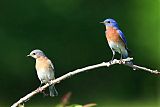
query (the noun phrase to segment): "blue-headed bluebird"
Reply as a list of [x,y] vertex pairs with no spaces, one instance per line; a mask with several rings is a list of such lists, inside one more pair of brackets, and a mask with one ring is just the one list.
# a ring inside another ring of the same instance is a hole
[[[35,66],[39,80],[40,80],[41,84],[40,87],[43,83],[45,84],[49,82],[51,80],[55,79],[54,71],[54,67],[51,61],[52,60],[49,60],[41,50],[35,49],[37,50],[33,50],[29,55],[26,56],[30,56],[36,59],[36,63]],[[49,86],[50,97],[51,96],[57,96],[58,94],[57,90],[55,89],[54,85],[53,85]]]
[[[120,57],[121,61],[123,57],[124,59],[128,57],[128,53],[127,42],[125,37],[121,30],[119,28],[117,22],[113,19],[107,19],[102,22],[100,23],[103,23],[105,25],[106,29],[105,33],[106,35],[107,40],[110,48],[111,48],[113,55],[111,61],[114,59],[115,53],[115,52],[119,52],[117,53],[121,54],[121,59]],[[132,64],[131,62],[130,64]]]

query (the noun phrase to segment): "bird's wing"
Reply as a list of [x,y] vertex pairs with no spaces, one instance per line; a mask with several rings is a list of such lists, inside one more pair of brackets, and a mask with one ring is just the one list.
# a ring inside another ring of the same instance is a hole
[[53,65],[51,61],[49,60],[48,59],[49,63],[49,67],[50,75],[50,79],[54,79],[55,78],[54,75],[55,70]]
[[125,45],[127,49],[127,42],[125,37],[121,30],[118,30],[118,32]]
[[49,60],[48,59],[49,63],[50,67],[49,65],[50,69],[52,69],[54,72],[54,67],[51,61]]

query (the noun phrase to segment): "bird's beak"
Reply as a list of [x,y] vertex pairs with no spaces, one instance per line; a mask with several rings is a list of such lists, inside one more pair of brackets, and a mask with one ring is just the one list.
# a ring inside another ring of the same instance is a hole
[[99,22],[103,24],[105,23],[103,22]]
[[28,57],[32,56],[30,55],[30,54],[26,56]]

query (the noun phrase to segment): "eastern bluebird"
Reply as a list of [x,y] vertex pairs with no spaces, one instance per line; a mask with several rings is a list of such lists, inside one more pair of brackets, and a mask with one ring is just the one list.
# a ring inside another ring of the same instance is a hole
[[[44,83],[46,84],[47,83],[51,80],[55,79],[54,74],[54,67],[51,61],[52,60],[49,60],[41,50],[35,49],[37,50],[33,50],[29,55],[26,56],[30,56],[36,59],[36,63],[35,66],[39,80],[40,80],[41,84],[40,86]],[[57,96],[58,94],[57,90],[55,89],[54,85],[53,85],[49,86],[50,97],[51,96]]]
[[116,21],[112,19],[107,19],[104,21],[100,23],[103,23],[105,25],[106,29],[105,33],[106,35],[107,40],[110,48],[111,48],[113,55],[111,61],[114,59],[115,53],[116,52],[117,52],[122,55],[121,56],[120,60],[122,60],[123,57],[124,59],[128,57],[128,53],[127,42],[125,37],[121,30],[120,30]]

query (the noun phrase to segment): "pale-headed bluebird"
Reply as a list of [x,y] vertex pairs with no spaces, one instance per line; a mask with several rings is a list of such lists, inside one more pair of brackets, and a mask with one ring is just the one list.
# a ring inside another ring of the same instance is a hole
[[[43,83],[45,84],[49,82],[50,80],[54,80],[55,78],[54,71],[55,73],[54,68],[54,67],[51,61],[52,60],[49,60],[41,50],[35,49],[37,50],[33,50],[29,55],[26,56],[30,56],[36,59],[36,63],[35,66],[39,80],[40,80],[41,84],[40,87]],[[54,85],[53,85],[49,86],[50,97],[51,96],[57,96],[58,94],[57,90],[55,89]]]
[[[106,35],[107,40],[110,48],[111,48],[113,55],[111,61],[114,59],[115,53],[115,52],[119,52],[117,53],[121,54],[121,56],[120,60],[122,60],[123,57],[124,59],[128,57],[128,53],[127,42],[125,37],[121,30],[119,28],[117,22],[113,19],[107,19],[102,22],[100,23],[103,23],[105,25],[106,29],[105,33]],[[131,62],[130,64],[132,64]]]

